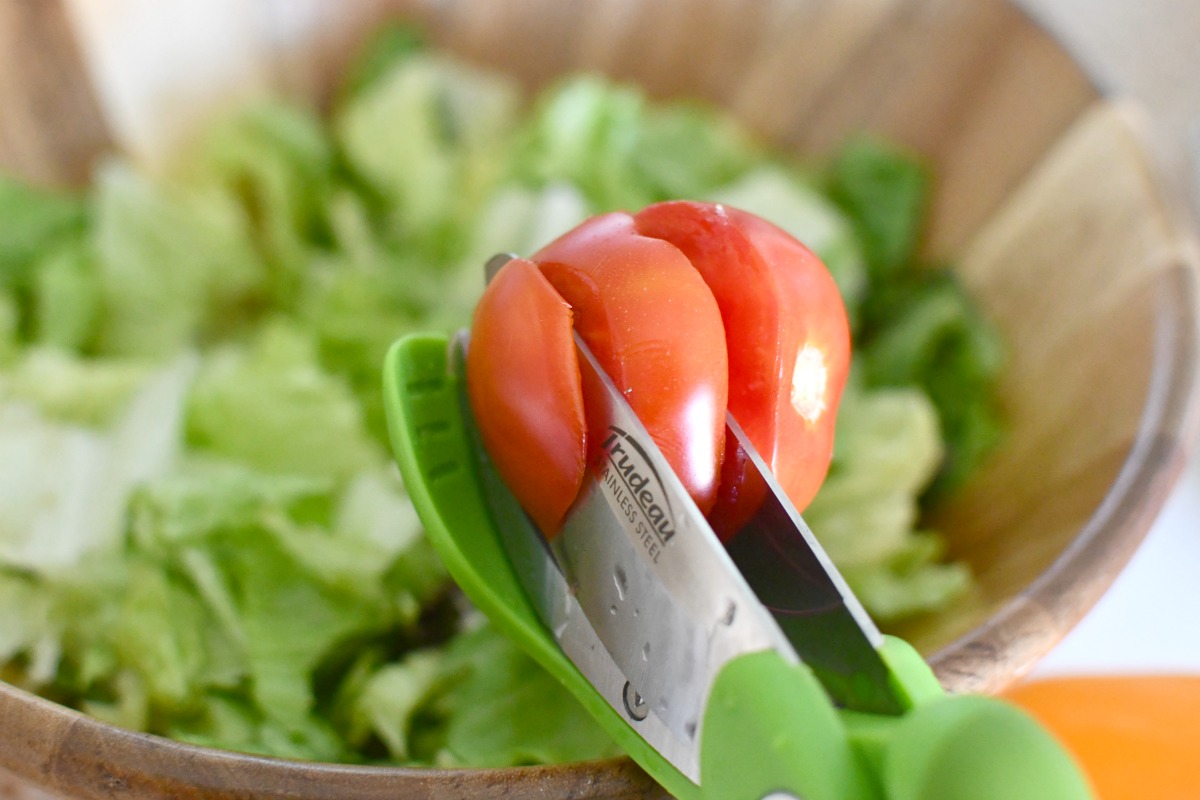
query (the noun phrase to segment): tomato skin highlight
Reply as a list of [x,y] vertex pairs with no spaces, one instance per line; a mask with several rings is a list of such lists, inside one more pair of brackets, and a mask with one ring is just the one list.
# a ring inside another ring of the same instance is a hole
[[[829,272],[814,254],[784,231],[751,214],[722,205],[684,201],[670,201],[649,206],[634,216],[639,233],[671,242],[686,255],[714,295],[725,327],[729,367],[729,408],[798,510],[807,506],[824,479],[831,458],[836,411],[849,370],[850,352],[849,329],[843,302]],[[747,468],[748,458],[730,438],[726,443],[718,500],[708,518],[723,541],[729,538],[752,516],[767,489]]]
[[706,513],[715,503],[724,446],[724,423],[728,394],[728,365],[723,324],[714,297],[684,254],[664,240],[638,235],[632,216],[620,212],[594,217],[538,251],[532,258],[552,285],[575,311],[575,328],[635,412],[701,511]]
[[572,310],[531,261],[514,258],[491,279],[474,311],[472,331],[466,359],[467,393],[484,445],[502,478],[541,531],[549,538],[557,534],[564,516],[581,487],[586,463],[586,433],[582,389],[572,330]]

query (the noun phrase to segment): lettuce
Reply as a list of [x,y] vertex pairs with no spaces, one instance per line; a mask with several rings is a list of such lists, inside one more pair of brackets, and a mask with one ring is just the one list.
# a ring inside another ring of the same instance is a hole
[[915,386],[929,396],[938,412],[946,454],[932,482],[922,490],[930,503],[962,485],[1003,438],[1005,427],[994,391],[1005,356],[1000,338],[947,269],[920,263],[918,250],[931,182],[927,168],[906,151],[878,140],[862,138],[848,143],[831,167],[828,178],[830,195],[843,207],[862,245],[870,279],[858,316],[858,353],[867,385],[879,387]]
[[264,280],[264,267],[247,236],[246,223],[221,196],[206,192],[189,193],[155,183],[122,164],[110,164],[99,173],[96,185],[96,220],[92,235],[97,268],[101,314],[98,350],[104,354],[162,359],[199,342],[209,326],[215,308],[237,308],[259,289]]
[[571,694],[510,640],[485,623],[463,632],[443,650],[419,650],[374,672],[344,699],[349,739],[362,745],[373,739],[383,744],[392,760],[402,763],[432,763],[445,767],[501,767],[583,760],[618,755],[619,749],[590,717],[582,716]]
[[461,635],[447,649],[444,671],[450,688],[435,700],[434,710],[445,721],[444,738],[434,762],[446,766],[505,766],[585,760],[620,755],[620,750],[588,715],[581,716],[573,696],[520,649],[488,625]]
[[112,422],[150,375],[152,369],[145,363],[118,359],[92,360],[81,358],[69,351],[51,347],[35,346],[22,351],[21,356],[0,379],[0,399],[25,401],[33,405],[47,419],[90,427],[102,427]]
[[876,139],[863,137],[849,141],[834,160],[829,171],[828,188],[830,197],[843,208],[855,230],[872,277],[876,281],[886,280],[905,270],[914,260],[921,235],[931,188],[931,174],[921,161],[901,148]]
[[[340,184],[336,151],[316,116],[299,107],[265,102],[246,109],[219,124],[209,131],[193,158],[183,165],[178,179],[185,183],[188,195],[228,214],[227,224],[230,237],[244,237],[253,252],[245,257],[262,259],[246,270],[254,278],[244,286],[235,281],[221,281],[220,291],[249,297],[264,306],[288,302],[301,284],[315,247],[330,240],[328,207]],[[219,308],[228,309],[232,304],[224,302]]]
[[212,350],[204,360],[189,399],[187,418],[188,443],[197,448],[269,472],[289,472],[343,481],[383,460],[383,455],[365,430],[361,410],[345,383],[321,370],[313,337],[288,322],[277,321],[266,324],[250,344],[228,344]]
[[740,176],[765,157],[762,150],[743,128],[705,106],[686,104],[661,106],[650,103],[642,93],[595,76],[582,76],[568,79],[540,98],[528,124],[524,127],[514,165],[517,179],[536,188],[563,182],[575,185],[587,200],[593,212],[619,209],[635,210],[658,200],[702,197]]
[[96,339],[101,312],[99,276],[92,249],[86,241],[71,239],[67,243],[51,248],[35,265],[31,280],[30,338],[37,343],[67,350],[84,350],[93,346]]
[[21,349],[21,345],[18,338],[19,310],[17,302],[8,292],[0,290],[0,369],[15,360]]
[[343,108],[334,124],[344,154],[355,175],[377,194],[388,209],[388,234],[439,259],[458,255],[472,216],[502,175],[516,122],[519,95],[515,85],[502,78],[427,54],[407,58],[399,69],[379,77]]
[[861,600],[876,618],[886,622],[942,606],[969,588],[970,576],[964,565],[942,563],[943,541],[934,532],[915,530],[920,520],[919,496],[936,473],[944,455],[937,410],[925,394],[913,388],[866,389],[855,375],[846,391],[838,416],[834,457],[827,480],[804,514],[808,522]]
[[[48,383],[23,397],[10,388],[0,402],[0,563],[25,570],[52,571],[78,564],[87,556],[114,548],[121,539],[127,504],[135,488],[146,478],[167,471],[179,459],[184,399],[194,372],[194,359],[185,355],[146,378],[118,413],[107,409],[108,424],[97,428],[80,424],[77,419],[97,413],[86,391],[112,376],[98,375],[95,371],[68,367],[43,376]],[[83,400],[73,407],[68,403],[73,397]],[[128,392],[128,386],[117,386],[120,392]]]
[[8,177],[0,176],[0,290],[21,290],[28,283],[35,264],[46,252],[83,233],[88,220],[87,201],[82,197],[34,189]]

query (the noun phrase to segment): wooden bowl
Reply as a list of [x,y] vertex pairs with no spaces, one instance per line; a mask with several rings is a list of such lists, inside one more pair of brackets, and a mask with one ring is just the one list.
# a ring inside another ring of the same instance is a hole
[[[382,17],[400,13],[423,22],[434,40],[469,59],[502,68],[534,86],[581,67],[639,82],[656,96],[691,95],[725,105],[763,133],[799,152],[819,156],[848,134],[866,128],[913,146],[931,159],[938,174],[933,224],[924,247],[931,256],[953,256],[963,280],[1006,336],[1012,357],[1001,388],[1013,435],[968,488],[939,512],[938,524],[978,576],[979,592],[970,601],[901,631],[926,653],[947,689],[996,692],[1025,671],[1089,610],[1138,546],[1180,469],[1195,420],[1197,337],[1195,252],[1168,207],[1136,130],[1136,112],[1103,96],[1054,40],[1003,0],[802,0],[749,3],[739,0],[474,0],[238,1],[197,3],[118,0],[31,3],[4,1],[0,15],[0,167],[46,183],[82,182],[97,155],[116,146],[152,162],[228,98],[263,89],[322,98],[363,33]],[[272,760],[193,747],[116,729],[0,683],[0,765],[47,791],[78,797],[410,797],[657,796],[660,790],[627,760],[543,768],[451,771],[361,768]]]

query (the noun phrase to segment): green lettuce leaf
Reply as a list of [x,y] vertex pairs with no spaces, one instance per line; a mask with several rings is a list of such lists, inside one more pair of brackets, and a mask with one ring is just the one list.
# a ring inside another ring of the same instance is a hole
[[64,241],[80,235],[86,227],[88,216],[86,200],[78,196],[36,189],[11,178],[0,175],[0,290],[9,290],[26,286],[33,264],[49,250],[57,249]]
[[368,91],[395,71],[403,60],[425,50],[425,40],[421,31],[407,24],[383,25],[371,36],[346,69],[339,87],[339,106],[352,101]]
[[504,78],[432,55],[415,55],[401,61],[397,68],[374,82],[342,108],[334,124],[346,158],[356,176],[378,195],[387,209],[389,235],[440,261],[461,255],[470,220],[504,172],[520,96],[514,84]]
[[617,747],[567,690],[508,639],[485,623],[461,633],[443,649],[414,651],[401,660],[371,670],[343,700],[347,737],[361,747],[378,740],[390,759],[402,763],[433,763],[447,767],[497,767],[596,759],[620,754]]
[[367,434],[359,405],[345,383],[321,369],[314,338],[288,322],[278,321],[265,325],[254,340],[246,345],[227,345],[214,349],[205,359],[189,400],[187,426],[190,445],[267,472],[288,472],[346,482],[354,473],[382,462],[383,455]]
[[871,316],[876,322],[865,338],[859,355],[867,382],[875,386],[915,386],[925,391],[937,408],[946,449],[946,459],[930,491],[939,497],[961,485],[1003,438],[1005,427],[994,389],[1004,362],[1004,349],[995,330],[986,322],[954,278],[947,272],[930,272],[913,279],[893,283],[872,298]]
[[18,336],[19,316],[19,309],[15,299],[8,291],[0,290],[0,370],[16,359],[21,347]]
[[919,531],[919,498],[941,465],[943,452],[937,410],[923,392],[912,388],[864,389],[856,376],[847,387],[838,415],[834,458],[826,481],[804,514],[807,521],[872,616],[887,621],[946,604],[969,588],[969,574],[964,566],[940,564],[941,538],[929,531]]
[[265,278],[264,266],[248,239],[243,219],[225,195],[214,192],[184,192],[174,187],[153,183],[126,166],[112,164],[100,172],[96,189],[96,221],[93,233],[102,302],[99,343],[102,353],[144,357],[166,357],[199,341],[214,307],[237,307],[260,291]]
[[447,649],[444,670],[452,687],[436,701],[436,713],[445,720],[444,740],[435,761],[443,766],[509,766],[589,760],[620,755],[620,749],[557,680],[547,673],[522,650],[490,626],[482,626],[455,639]]
[[524,127],[515,163],[516,176],[535,188],[563,182],[575,185],[587,199],[593,212],[615,210],[632,211],[659,200],[701,197],[734,180],[763,159],[762,149],[739,124],[705,106],[683,103],[655,105],[640,90],[595,76],[579,76],[565,81],[540,98],[529,123]]
[[102,310],[100,278],[91,242],[81,238],[50,249],[35,265],[30,284],[31,338],[37,343],[67,350],[86,351],[95,345]]
[[[90,712],[124,725],[163,732],[191,741],[278,755],[341,761],[352,757],[329,723],[316,715],[321,699],[313,677],[329,663],[346,660],[340,651],[359,652],[362,642],[401,638],[414,629],[430,599],[392,586],[385,577],[403,557],[427,546],[414,524],[415,516],[393,474],[364,475],[360,486],[344,495],[334,495],[328,481],[258,472],[233,463],[201,458],[145,485],[132,500],[126,550],[44,579],[56,600],[50,616],[64,643],[55,674],[58,690],[72,693]],[[0,581],[0,602],[9,587]]]
[[24,350],[19,360],[4,374],[0,375],[0,400],[19,400],[32,404],[48,419],[96,428],[108,425],[124,410],[136,391],[141,388],[154,370],[143,362],[118,359],[87,359],[54,347],[32,347]]
[[[46,384],[29,386],[22,397],[0,389],[0,564],[43,573],[66,569],[92,555],[112,550],[121,539],[128,500],[141,483],[172,468],[180,456],[184,399],[194,373],[194,360],[184,356],[144,378],[125,404],[112,403],[112,396],[128,393],[127,376],[52,358]],[[93,417],[104,417],[102,427],[83,426],[79,420],[97,421]],[[110,398],[90,398],[85,392],[94,388]]]
[[849,141],[833,161],[828,176],[830,196],[846,213],[852,221],[873,280],[882,280],[894,275],[913,261],[926,215],[931,189],[931,178],[928,168],[908,151],[877,139],[863,137]]
[[259,305],[288,304],[302,282],[314,249],[328,246],[331,237],[327,208],[339,182],[337,154],[330,138],[318,119],[301,107],[262,102],[228,118],[210,130],[194,153],[180,165],[180,180],[188,183],[187,193],[228,207],[231,226],[241,229],[266,264],[265,286],[260,287],[264,296],[255,298]]

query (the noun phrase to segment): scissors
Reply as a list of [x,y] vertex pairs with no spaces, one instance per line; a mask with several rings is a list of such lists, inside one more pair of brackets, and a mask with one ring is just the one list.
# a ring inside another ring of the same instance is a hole
[[[589,412],[588,463],[584,484],[552,544],[541,535],[498,475],[478,437],[464,385],[463,368],[469,333],[414,334],[393,344],[384,367],[385,403],[394,455],[427,534],[464,594],[499,627],[564,684],[625,752],[668,792],[684,800],[1082,800],[1092,797],[1085,777],[1054,739],[1024,712],[991,697],[946,694],[921,656],[903,640],[880,633],[731,416],[726,425],[767,489],[762,505],[728,545],[722,545],[627,403],[579,337],[575,340]],[[509,256],[498,256],[488,264],[492,272]]]

